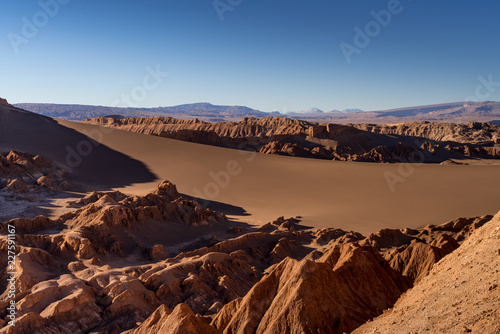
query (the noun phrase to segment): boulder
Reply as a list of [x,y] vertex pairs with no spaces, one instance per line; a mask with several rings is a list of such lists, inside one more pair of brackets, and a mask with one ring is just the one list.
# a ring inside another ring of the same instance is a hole
[[56,183],[50,178],[46,176],[43,176],[37,179],[37,184],[40,186],[48,188],[55,189],[56,187]]
[[7,183],[7,186],[2,190],[4,191],[12,193],[27,193],[30,191],[26,183],[19,179],[14,179]]

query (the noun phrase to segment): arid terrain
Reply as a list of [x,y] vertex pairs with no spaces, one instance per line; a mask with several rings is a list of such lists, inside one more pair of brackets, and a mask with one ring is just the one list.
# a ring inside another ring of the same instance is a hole
[[500,334],[500,46],[498,42],[500,1],[254,1],[232,0],[192,1],[101,1],[38,0],[34,1],[4,1],[0,26],[2,38],[0,93],[0,334]]
[[[275,117],[215,123],[159,117],[147,118],[98,117],[81,123],[54,119],[26,111],[0,101],[0,261],[3,269],[0,286],[0,333],[353,333],[500,333],[500,199],[499,127],[490,123],[452,123],[336,124]],[[16,301],[15,326],[9,325],[11,300]],[[8,253],[15,244],[15,262],[9,262]]]
[[253,117],[260,118],[269,116],[278,117],[284,117],[314,122],[347,124],[352,123],[370,123],[381,124],[407,122],[443,122],[466,123],[474,121],[479,122],[500,122],[500,102],[487,101],[485,102],[459,102],[401,108],[386,110],[379,110],[365,111],[356,109],[324,111],[314,108],[305,111],[285,112],[273,111],[269,113],[243,106],[227,106],[213,105],[209,103],[197,103],[166,107],[149,108],[115,107],[106,107],[100,106],[34,103],[21,103],[15,104],[16,107],[54,118],[73,121],[80,121],[91,118],[114,115],[120,117],[151,117],[158,116],[190,120],[197,119],[204,121],[211,122],[238,121],[245,117]]
[[238,122],[209,123],[196,120],[182,120],[158,117],[150,118],[125,118],[99,117],[94,119],[85,120],[85,123],[98,125],[140,133],[210,145],[254,151],[261,153],[332,160],[371,162],[443,162],[455,159],[500,159],[500,126],[488,123],[475,123],[461,124],[417,122],[388,125],[355,124],[347,125],[316,123],[279,117],[245,118]]

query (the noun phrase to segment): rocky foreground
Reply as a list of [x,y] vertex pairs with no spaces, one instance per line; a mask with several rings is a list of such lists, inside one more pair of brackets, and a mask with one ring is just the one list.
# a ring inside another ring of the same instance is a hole
[[500,126],[487,123],[473,122],[466,124],[415,122],[390,125],[358,124],[342,125],[311,122],[280,117],[245,118],[238,122],[228,122],[210,123],[197,120],[181,120],[168,117],[134,118],[108,117],[98,117],[84,121],[87,123],[152,135],[204,144],[255,151],[260,153],[332,160],[374,162],[419,162],[439,163],[452,159],[466,159],[475,158],[500,159],[500,152],[495,144],[500,143]]
[[70,183],[66,180],[67,172],[57,166],[52,162],[40,155],[33,155],[28,153],[24,153],[16,151],[11,151],[7,154],[0,154],[0,189],[6,192],[15,193],[26,193],[39,187],[43,187],[58,190],[65,190],[71,188]]
[[69,173],[44,157],[40,155],[34,155],[15,151],[11,151],[5,154],[0,154],[0,220],[4,220],[14,218],[21,216],[35,216],[44,212],[43,209],[38,209],[37,206],[44,207],[54,206],[54,201],[63,200],[63,198],[68,197],[64,192],[73,187],[69,180]]
[[[128,196],[119,192],[94,192],[79,200],[67,203],[74,210],[57,218],[14,219],[0,224],[0,262],[4,269],[7,265],[8,236],[13,225],[16,231],[15,296],[17,310],[15,327],[8,325],[9,288],[6,273],[2,271],[0,305],[0,333],[327,333],[362,332],[410,332],[408,324],[429,328],[431,333],[436,328],[480,328],[482,333],[497,333],[499,319],[500,215],[457,219],[438,226],[429,225],[421,229],[383,230],[365,237],[355,232],[329,228],[312,231],[302,229],[299,217],[286,219],[281,217],[257,229],[233,224],[222,214],[214,212],[182,197],[171,182],[165,181],[147,196]],[[437,313],[448,327],[437,327]],[[481,305],[481,317],[477,316],[477,305]]]
[[355,334],[370,333],[461,333],[500,333],[500,214],[497,214],[491,221],[475,232],[454,252],[447,256],[434,266],[427,276],[400,298],[394,307],[386,312],[381,316],[355,330]]

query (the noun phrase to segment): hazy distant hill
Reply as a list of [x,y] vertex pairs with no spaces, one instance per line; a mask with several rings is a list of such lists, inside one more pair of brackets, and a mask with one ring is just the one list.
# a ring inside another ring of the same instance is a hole
[[370,123],[381,124],[422,121],[437,122],[462,123],[467,123],[472,121],[483,122],[496,122],[497,125],[500,118],[500,102],[495,102],[487,101],[485,102],[460,102],[432,105],[410,107],[377,111],[366,111],[346,110],[342,112],[307,113],[299,114],[286,114],[290,118],[299,118],[304,120],[321,122],[336,123]]
[[306,111],[282,113],[278,112],[267,113],[244,106],[229,106],[213,105],[209,103],[197,103],[166,107],[148,108],[125,108],[98,106],[80,105],[50,104],[25,103],[15,104],[16,107],[51,117],[67,120],[80,121],[101,116],[114,115],[128,117],[150,117],[154,116],[171,117],[179,119],[197,119],[209,122],[238,121],[245,117],[252,117],[259,118],[273,116],[285,116],[289,118],[328,123],[393,123],[423,121],[465,123],[472,121],[488,122],[500,120],[500,102],[488,102],[459,102],[433,105],[410,107],[378,111],[362,111],[358,109],[347,109],[343,111],[335,111],[325,112],[316,108],[312,108]]
[[100,106],[82,105],[60,104],[24,103],[15,104],[16,107],[47,116],[66,120],[79,121],[100,116],[115,115],[120,115],[126,117],[145,117],[158,116],[173,117],[183,119],[191,119],[198,118],[207,121],[211,121],[238,120],[244,117],[264,117],[270,114],[243,106],[227,106],[213,105],[209,103],[195,103],[168,107],[146,108],[129,108]]

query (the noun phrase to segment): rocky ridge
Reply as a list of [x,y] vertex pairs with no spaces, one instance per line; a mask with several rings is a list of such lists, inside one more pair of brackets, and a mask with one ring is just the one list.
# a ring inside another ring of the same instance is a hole
[[58,167],[52,162],[40,155],[34,155],[11,150],[8,154],[0,154],[0,189],[5,192],[24,193],[28,192],[36,186],[59,190],[65,190],[72,187],[66,179],[68,173],[64,170]]
[[393,308],[353,332],[357,334],[368,333],[420,333],[424,332],[437,333],[500,333],[500,213],[466,239],[462,245],[453,253],[445,257],[432,268],[427,276],[421,279],[419,283],[400,298]]
[[399,135],[425,138],[437,141],[449,141],[461,143],[477,144],[494,143],[500,143],[500,137],[499,126],[490,123],[470,122],[465,124],[451,123],[421,122],[411,122],[409,123],[387,124],[378,125],[372,124],[349,124],[349,125],[362,130],[380,134]]
[[[165,180],[151,193],[142,197],[125,195],[118,192],[96,192],[68,204],[76,209],[54,220],[43,217],[1,223],[0,233],[6,235],[8,224],[16,226],[18,253],[16,263],[16,299],[18,307],[16,333],[117,333],[125,331],[141,333],[163,330],[173,333],[235,333],[246,332],[269,333],[280,331],[295,333],[329,332],[338,333],[351,331],[391,307],[405,291],[424,280],[437,262],[455,250],[491,220],[491,216],[458,219],[439,226],[430,225],[420,230],[383,230],[366,237],[356,233],[330,228],[313,231],[303,230],[298,219],[281,217],[253,231],[232,228],[223,216],[181,198],[173,184]],[[189,225],[191,233],[207,224],[222,223],[230,233],[243,233],[223,240],[205,239],[205,244],[185,251],[175,251],[154,239],[157,233],[164,241],[173,226]],[[7,287],[3,282],[0,300],[1,333],[14,333],[6,315]],[[6,237],[2,236],[0,246],[2,254],[7,250]],[[141,235],[140,230],[152,230],[153,234]],[[5,268],[6,255],[0,260]]]
[[168,117],[132,118],[96,117],[85,122],[134,132],[211,145],[254,151],[261,153],[333,160],[373,162],[441,162],[451,159],[478,158],[487,158],[496,159],[500,158],[500,153],[494,145],[500,141],[500,127],[489,123],[476,123],[460,124],[420,122],[391,125],[353,124],[342,125],[318,123],[281,117],[245,118],[238,122],[230,122],[208,123],[197,120],[181,120]]
[[40,155],[36,155],[14,151],[4,154],[0,154],[0,220],[6,220],[18,217],[34,217],[48,213],[47,207],[54,208],[54,217],[67,211],[62,207],[67,198],[76,196],[74,192],[75,187],[71,181],[71,174],[66,171],[44,157]]

